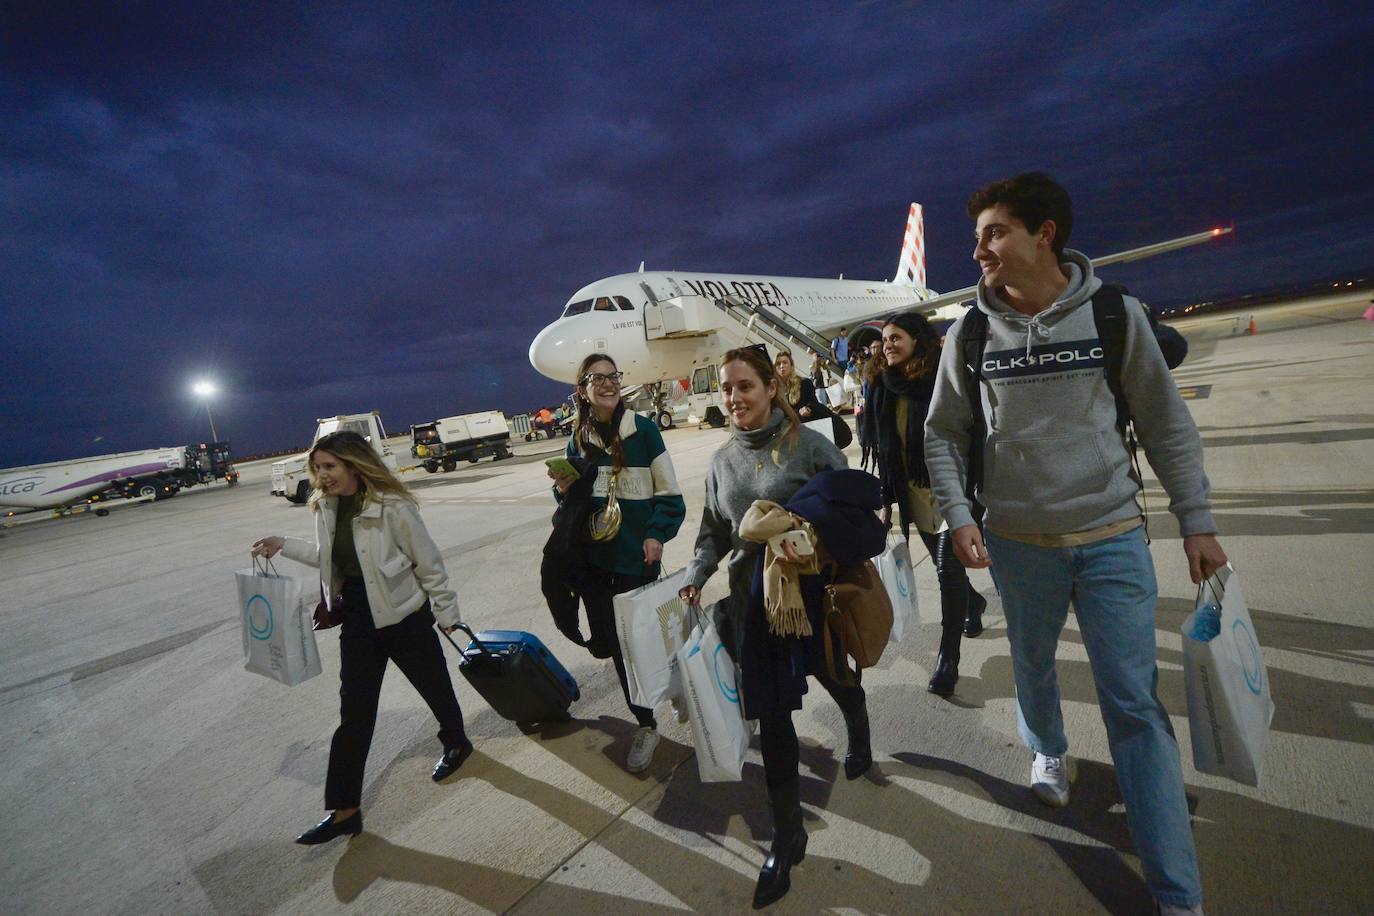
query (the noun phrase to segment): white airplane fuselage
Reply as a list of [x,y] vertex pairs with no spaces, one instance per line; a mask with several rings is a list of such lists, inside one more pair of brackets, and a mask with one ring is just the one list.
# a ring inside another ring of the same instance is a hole
[[[531,364],[546,377],[571,383],[582,359],[594,351],[612,355],[628,386],[689,377],[696,367],[715,363],[726,350],[758,340],[733,321],[721,321],[718,327],[682,336],[650,338],[645,329],[646,310],[659,302],[688,299],[704,302],[730,297],[774,308],[827,338],[840,328],[862,323],[848,320],[880,312],[908,309],[923,301],[915,287],[890,282],[666,271],[648,271],[611,276],[585,286],[572,296],[561,317],[546,327],[535,338],[528,351]],[[804,370],[810,359],[799,353],[798,360]]]

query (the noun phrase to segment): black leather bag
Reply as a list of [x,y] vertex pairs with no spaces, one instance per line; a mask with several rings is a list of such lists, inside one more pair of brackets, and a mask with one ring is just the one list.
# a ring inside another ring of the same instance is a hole
[[333,608],[326,602],[322,583],[320,589],[320,600],[313,612],[312,619],[312,630],[319,631],[333,628],[341,625],[342,617],[339,606],[343,599],[341,597],[335,599]]

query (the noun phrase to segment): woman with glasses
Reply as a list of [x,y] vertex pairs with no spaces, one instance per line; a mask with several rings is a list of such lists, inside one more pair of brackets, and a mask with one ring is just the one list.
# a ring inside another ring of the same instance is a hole
[[[619,530],[599,541],[588,537],[585,543],[588,572],[580,588],[590,631],[587,647],[595,658],[612,658],[628,706],[638,725],[625,764],[629,772],[638,773],[648,769],[659,741],[653,710],[631,704],[625,665],[614,623],[612,598],[659,579],[664,543],[675,536],[685,516],[685,505],[662,436],[654,422],[626,409],[620,395],[622,375],[609,355],[594,352],[583,360],[578,371],[575,395],[576,417],[566,457],[590,464],[596,475],[589,511],[593,516],[606,505],[612,490],[620,512]],[[560,501],[576,478],[550,469]]]

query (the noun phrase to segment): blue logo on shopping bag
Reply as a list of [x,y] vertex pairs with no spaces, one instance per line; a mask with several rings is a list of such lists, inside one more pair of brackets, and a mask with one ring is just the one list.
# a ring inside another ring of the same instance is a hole
[[[273,632],[273,617],[271,605],[265,597],[260,594],[256,594],[248,600],[246,607],[248,614],[248,624],[251,637],[257,640],[268,640]],[[255,603],[260,603],[262,613],[266,621],[261,625],[254,619]]]
[[729,681],[722,677],[721,666],[721,656],[724,650],[723,645],[717,645],[713,657],[713,664],[715,676],[720,690],[724,697],[730,702],[735,704],[739,704],[739,693],[734,681],[734,672],[733,663],[727,654],[725,661],[726,669],[730,675]]
[[1244,621],[1238,619],[1233,623],[1232,630],[1247,686],[1253,694],[1260,695],[1262,691],[1264,672],[1262,659],[1256,638]]
[[906,563],[900,555],[895,555],[894,560],[897,581],[896,588],[899,596],[904,598],[909,597],[909,590],[907,583],[906,575],[904,571],[909,568]]

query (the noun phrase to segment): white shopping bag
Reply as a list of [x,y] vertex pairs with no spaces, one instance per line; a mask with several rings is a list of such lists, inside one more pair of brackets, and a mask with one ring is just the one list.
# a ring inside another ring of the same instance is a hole
[[680,669],[701,782],[737,781],[741,779],[743,762],[748,749],[750,732],[743,717],[741,699],[734,662],[721,643],[709,611],[692,631],[686,643],[678,652]]
[[835,443],[834,432],[834,420],[828,416],[820,419],[804,422],[802,425],[806,428],[811,429],[821,434],[829,441]]
[[254,569],[235,572],[241,621],[245,669],[292,686],[321,674],[321,663],[311,622],[311,611],[305,606],[301,581],[255,565]]
[[1263,659],[1238,576],[1229,565],[1203,584],[1193,611],[1182,624],[1185,679],[1194,765],[1198,771],[1222,776],[1250,786],[1258,786],[1274,707]]
[[842,383],[838,382],[827,387],[826,389],[828,396],[828,405],[832,408],[837,408],[847,405],[846,391]]
[[651,709],[665,700],[680,693],[676,675],[677,653],[686,640],[688,631],[686,607],[677,594],[686,583],[686,570],[684,569],[633,591],[614,596],[613,603],[616,631],[625,665],[632,703]]
[[918,601],[908,543],[899,534],[889,534],[886,550],[873,560],[893,606],[893,621],[889,642],[899,642],[916,627],[918,620]]

